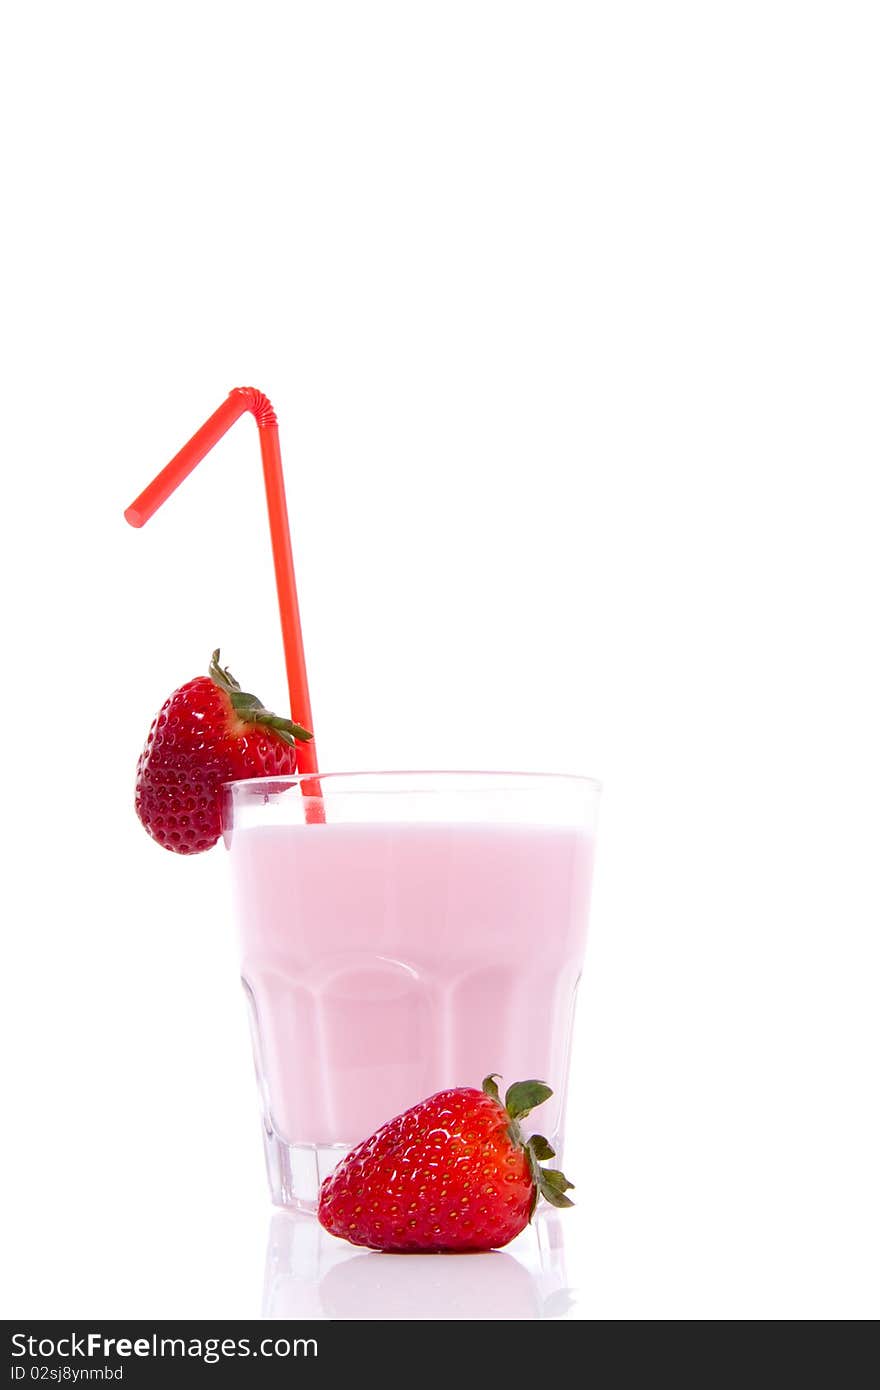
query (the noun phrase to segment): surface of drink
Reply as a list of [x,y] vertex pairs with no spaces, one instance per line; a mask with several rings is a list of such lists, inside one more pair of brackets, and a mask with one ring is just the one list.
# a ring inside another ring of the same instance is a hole
[[243,823],[228,836],[242,945],[242,976],[249,1001],[275,1200],[314,1200],[309,1189],[347,1148],[407,1107],[445,1086],[479,1085],[487,1072],[500,1072],[506,1084],[525,1078],[544,1079],[555,1091],[534,1122],[559,1149],[575,995],[583,958],[593,858],[593,835],[582,825],[498,821],[334,820],[331,795],[326,824]]

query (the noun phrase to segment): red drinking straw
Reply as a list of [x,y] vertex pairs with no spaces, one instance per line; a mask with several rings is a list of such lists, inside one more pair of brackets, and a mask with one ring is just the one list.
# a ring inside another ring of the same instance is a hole
[[[137,529],[145,524],[237,420],[248,411],[252,412],[258,426],[290,703],[290,717],[310,731],[314,731],[294,570],[276,414],[267,396],[250,386],[232,389],[225,401],[125,511],[125,519]],[[315,742],[313,738],[310,742],[296,742],[297,766],[301,773],[318,773]],[[320,782],[301,783],[303,794],[311,796],[321,796]]]

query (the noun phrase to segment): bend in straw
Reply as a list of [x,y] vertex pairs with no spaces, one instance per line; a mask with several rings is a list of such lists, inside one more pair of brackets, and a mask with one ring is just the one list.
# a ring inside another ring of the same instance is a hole
[[[238,419],[249,410],[258,426],[290,704],[290,716],[295,721],[314,731],[294,570],[276,414],[268,397],[252,386],[232,389],[228,397],[126,510],[125,519],[136,528],[143,526]],[[297,766],[302,773],[318,773],[315,740],[307,742],[297,741]],[[305,796],[318,797],[322,795],[320,781],[300,783]]]

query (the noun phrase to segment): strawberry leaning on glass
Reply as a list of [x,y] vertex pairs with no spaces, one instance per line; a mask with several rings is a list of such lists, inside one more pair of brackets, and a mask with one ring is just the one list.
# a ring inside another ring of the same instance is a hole
[[506,1245],[529,1224],[539,1196],[558,1208],[574,1205],[566,1194],[572,1187],[561,1171],[542,1167],[542,1161],[556,1155],[544,1136],[524,1137],[519,1122],[553,1093],[542,1081],[529,1080],[510,1086],[502,1104],[494,1074],[484,1080],[482,1090],[466,1087],[442,1090],[388,1122],[344,1157],[323,1183],[318,1210],[319,1221],[331,1233],[357,1245],[397,1253],[486,1251]]
[[243,690],[227,668],[219,666],[220,650],[214,650],[207,675],[190,680],[171,694],[154,720],[136,770],[135,810],[144,828],[161,846],[178,854],[195,854],[210,849],[221,836],[222,788],[226,782],[250,777],[292,775],[296,770],[295,740],[308,741],[313,735],[302,726],[267,710],[256,696]]

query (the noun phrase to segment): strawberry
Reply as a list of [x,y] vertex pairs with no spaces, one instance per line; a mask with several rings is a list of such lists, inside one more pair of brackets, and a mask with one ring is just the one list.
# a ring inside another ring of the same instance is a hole
[[295,740],[310,740],[312,735],[302,727],[265,709],[256,696],[243,691],[229,671],[219,665],[219,649],[213,653],[208,676],[198,677],[181,686],[165,702],[154,721],[137,766],[135,808],[142,825],[160,845],[179,854],[195,854],[213,847],[221,834],[222,784],[234,780],[265,775],[288,775],[296,770]]
[[484,1251],[505,1245],[527,1226],[540,1193],[556,1207],[573,1205],[565,1193],[572,1186],[560,1171],[541,1168],[539,1160],[554,1157],[553,1149],[542,1135],[525,1140],[518,1122],[553,1093],[544,1083],[532,1080],[510,1086],[502,1105],[494,1075],[487,1077],[481,1091],[469,1087],[442,1090],[393,1119],[353,1149],[323,1182],[317,1216],[326,1230],[357,1245],[393,1252]]

